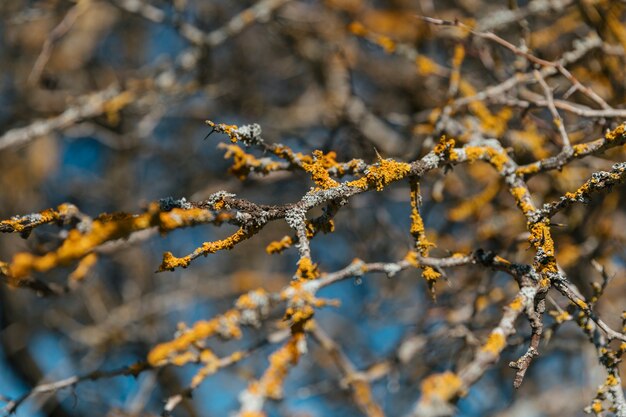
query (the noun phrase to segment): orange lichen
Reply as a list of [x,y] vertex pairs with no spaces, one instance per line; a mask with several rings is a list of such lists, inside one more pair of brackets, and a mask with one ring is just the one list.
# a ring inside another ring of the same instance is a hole
[[452,161],[456,159],[456,153],[452,152],[455,145],[455,140],[451,138],[447,138],[444,134],[440,139],[438,143],[434,148],[433,151],[436,155],[446,160],[452,160]]
[[516,174],[519,175],[523,176],[535,174],[535,173],[539,172],[540,168],[540,164],[538,163],[534,163],[520,167],[516,170]]
[[235,245],[248,238],[254,233],[250,231],[240,228],[232,235],[224,239],[213,242],[204,242],[201,247],[197,249],[191,254],[181,258],[176,257],[170,252],[164,252],[163,259],[158,271],[162,272],[167,270],[172,271],[178,267],[187,267],[192,260],[198,256],[211,254],[219,251],[232,249]]
[[311,259],[307,257],[302,257],[298,262],[298,268],[296,272],[296,277],[300,279],[307,280],[315,279],[319,276],[319,272],[317,264],[313,263]]
[[206,124],[210,126],[211,128],[224,132],[230,138],[231,142],[235,143],[239,140],[238,139],[236,135],[236,131],[238,128],[238,126],[234,125],[221,124],[217,124],[209,120],[205,120]]
[[428,266],[423,269],[422,273],[422,277],[428,281],[429,283],[432,282],[436,281],[437,279],[441,277],[441,273],[437,272],[434,268]]
[[[90,254],[97,247],[108,241],[124,238],[138,231],[156,227],[163,233],[179,228],[195,224],[208,222],[217,220],[211,211],[197,208],[185,209],[176,208],[166,212],[161,212],[158,203],[152,203],[146,212],[138,215],[123,214],[103,215],[92,221],[88,230],[83,232],[77,229],[70,230],[66,238],[58,249],[39,256],[28,253],[17,253],[7,268],[11,283],[15,285],[22,278],[34,271],[44,272],[59,266],[65,266]],[[53,218],[57,216],[64,216],[76,209],[69,205],[61,205],[56,215],[51,211],[45,213]],[[171,257],[170,262],[175,263],[177,258]],[[220,221],[225,220],[228,215],[222,217]]]
[[305,335],[301,332],[294,333],[290,340],[278,350],[271,355],[269,359],[270,363],[269,367],[264,373],[258,382],[258,386],[266,397],[273,399],[279,399],[282,397],[283,383],[289,369],[297,363],[301,354],[302,344],[305,343]]
[[245,180],[252,171],[266,175],[281,168],[280,164],[274,161],[266,162],[259,160],[254,156],[245,152],[238,144],[219,144],[218,147],[226,150],[224,158],[233,158],[233,165],[229,168],[229,172],[241,180]]
[[425,76],[440,73],[442,69],[442,67],[430,58],[424,55],[418,55],[415,60],[415,66],[416,64],[417,71],[420,75]]
[[95,253],[91,253],[82,258],[73,272],[69,276],[69,281],[74,282],[82,281],[97,261],[98,257]]
[[204,380],[208,376],[215,373],[219,368],[219,359],[211,350],[207,349],[203,349],[200,355],[200,360],[204,365],[196,374],[192,379],[190,386],[194,388],[200,385]]
[[159,218],[159,229],[161,233],[163,233],[183,227],[189,226],[200,223],[204,223],[215,220],[215,216],[210,210],[198,208],[185,209],[179,208],[175,208],[166,212],[161,212],[158,214]]
[[365,411],[368,417],[384,417],[384,413],[380,407],[375,401],[369,383],[363,379],[353,379],[349,382],[353,392],[353,397],[360,409]]
[[508,306],[511,310],[515,311],[519,311],[522,310],[523,306],[524,306],[522,297],[518,296],[513,299],[513,300]]
[[[500,137],[508,129],[508,122],[514,114],[509,108],[504,108],[499,111],[497,115],[493,115],[482,101],[476,100],[472,100],[468,106],[471,112],[475,114],[481,122],[481,127],[483,131],[496,137]],[[461,79],[459,83],[459,90],[463,96],[475,96],[477,93],[476,89],[465,79]]]
[[413,251],[410,251],[405,255],[404,260],[408,262],[411,266],[416,267],[414,268],[420,267],[418,260],[417,261],[418,256],[417,252],[412,250]]
[[523,187],[514,187],[510,189],[511,196],[513,196],[517,205],[522,211],[525,215],[531,212],[535,209],[534,208],[531,202],[529,193],[527,188]]
[[259,303],[258,300],[266,299],[268,295],[266,291],[262,288],[260,288],[242,295],[238,298],[235,304],[236,308],[240,310],[255,309],[259,307]]
[[564,311],[556,312],[552,312],[550,313],[553,317],[556,323],[562,323],[567,321],[572,320],[572,316],[567,311],[563,310]]
[[274,241],[267,245],[266,250],[267,253],[270,254],[280,253],[284,250],[292,246],[294,240],[289,236],[285,236],[279,241]]
[[322,189],[326,189],[338,186],[339,184],[336,180],[332,179],[329,174],[327,169],[338,165],[335,159],[336,157],[335,152],[330,152],[326,155],[321,151],[317,150],[313,152],[313,162],[303,162],[302,165],[303,169],[311,174],[313,182]]
[[369,30],[361,23],[356,21],[349,24],[348,29],[350,32],[356,36],[363,37],[376,44],[383,48],[386,53],[393,53],[396,48],[396,43],[390,37],[383,35],[374,33]]
[[392,159],[384,159],[380,158],[378,164],[370,166],[364,176],[359,179],[347,183],[348,186],[366,189],[373,187],[378,191],[383,190],[385,186],[390,183],[406,177],[410,171],[410,164],[396,161]]
[[463,391],[463,383],[460,377],[452,372],[448,371],[446,372],[432,375],[426,378],[421,384],[422,396],[419,403],[428,404],[433,403],[446,402],[458,396],[462,395]]
[[537,249],[541,248],[546,256],[552,258],[554,257],[554,242],[551,235],[549,224],[549,220],[543,220],[545,221],[538,222],[531,225],[529,230],[530,232],[529,242]]
[[357,36],[363,37],[367,35],[368,31],[362,23],[356,21],[349,24],[348,29],[351,33]]
[[603,410],[603,406],[601,401],[596,399],[592,401],[591,410],[596,414],[598,414],[602,412]]
[[108,124],[112,126],[117,126],[120,121],[120,111],[135,100],[135,94],[129,91],[124,91],[104,103],[103,104],[103,113],[105,114]]
[[530,151],[535,159],[542,159],[549,156],[549,152],[546,146],[546,139],[545,135],[541,134],[535,124],[530,124],[525,130],[510,130],[509,133],[514,144],[519,144],[519,146]]
[[587,303],[581,299],[577,299],[575,303],[576,303],[577,306],[583,310],[587,310],[589,308]]
[[60,218],[61,205],[58,210],[48,209],[38,212],[34,219],[33,216],[26,216],[13,219],[0,221],[0,227],[3,231],[18,232],[22,232],[30,228],[43,224],[49,223]]
[[492,331],[488,338],[487,342],[481,347],[481,351],[486,352],[497,355],[503,350],[506,345],[506,339],[502,332],[497,329]]
[[509,160],[508,155],[502,151],[490,147],[484,146],[466,146],[462,149],[464,149],[468,162],[473,162],[477,160],[485,160],[492,164],[496,170],[501,171]]
[[606,141],[611,142],[619,139],[623,139],[626,134],[626,124],[622,124],[618,126],[618,127],[611,131],[607,131],[605,135],[605,137]]
[[496,197],[500,189],[501,184],[495,180],[489,184],[482,192],[470,199],[464,201],[458,206],[452,209],[448,213],[448,218],[453,221],[461,221],[465,220],[473,215],[475,215],[488,204],[492,200]]
[[241,338],[241,329],[239,328],[240,312],[237,310],[230,310],[225,313],[210,320],[196,322],[192,328],[186,330],[178,337],[171,341],[159,344],[150,351],[147,358],[148,362],[151,366],[162,366],[169,362],[172,357],[176,357],[180,354],[185,352],[197,343],[219,333],[220,336],[227,338]]

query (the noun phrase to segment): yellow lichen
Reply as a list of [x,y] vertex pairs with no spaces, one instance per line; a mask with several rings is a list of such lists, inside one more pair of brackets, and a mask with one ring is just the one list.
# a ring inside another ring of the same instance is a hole
[[598,414],[602,412],[603,410],[603,406],[601,401],[596,399],[592,401],[591,410],[596,414]]
[[241,338],[241,330],[238,325],[240,318],[240,313],[236,310],[230,310],[225,313],[210,320],[196,322],[192,328],[185,331],[179,336],[171,341],[159,344],[150,351],[147,358],[148,362],[151,366],[162,366],[169,362],[171,357],[176,357],[180,354],[185,352],[197,343],[218,333],[223,337],[232,338]]
[[492,200],[496,197],[500,189],[501,184],[495,180],[489,184],[482,192],[470,199],[464,201],[458,206],[451,209],[448,213],[448,218],[453,221],[461,221],[465,220],[471,216],[477,214],[482,209]]
[[466,146],[462,149],[464,149],[468,162],[473,162],[477,160],[485,160],[489,162],[496,170],[501,171],[509,160],[508,155],[502,151],[490,147],[476,146]]
[[562,323],[567,321],[572,320],[572,316],[566,311],[564,310],[560,312],[551,312],[552,317],[553,316],[556,323]]
[[214,129],[217,130],[224,132],[230,138],[231,142],[236,143],[238,140],[236,133],[238,126],[234,125],[221,124],[217,124],[209,120],[206,120],[205,123]]
[[373,187],[378,191],[383,190],[385,186],[390,183],[406,177],[410,171],[410,164],[401,162],[394,161],[393,159],[384,159],[380,158],[378,164],[370,166],[366,174],[359,179],[347,183],[346,185],[357,188],[366,189]]
[[430,58],[424,55],[418,55],[415,60],[415,64],[417,69],[417,72],[421,75],[425,76],[440,73],[441,69],[440,65],[438,64]]
[[167,270],[171,271],[178,267],[187,267],[191,261],[193,259],[198,256],[211,254],[219,251],[232,249],[235,245],[250,237],[253,232],[240,228],[232,235],[224,239],[213,242],[204,242],[201,247],[197,249],[190,255],[180,258],[173,256],[171,252],[164,253],[162,262],[158,271],[162,272]]
[[367,35],[367,30],[363,24],[356,21],[349,24],[348,29],[354,35],[362,37]]
[[[481,122],[481,126],[482,130],[492,136],[499,137],[507,130],[508,122],[514,114],[509,108],[504,108],[499,111],[497,115],[493,115],[483,101],[478,100],[474,100],[469,103],[468,107],[476,116]],[[463,96],[474,96],[478,93],[473,86],[465,79],[461,79],[459,83],[459,90]]]
[[606,382],[605,382],[607,386],[614,386],[618,385],[618,379],[615,375],[611,374],[609,374],[606,379]]
[[267,298],[267,292],[262,288],[254,290],[240,296],[235,303],[236,308],[242,310],[250,310],[254,309],[259,308],[258,301]]
[[319,276],[319,272],[317,266],[317,264],[313,263],[311,259],[307,257],[302,257],[298,262],[298,268],[296,272],[296,276],[300,279],[309,280],[317,278]]
[[534,208],[531,202],[529,193],[527,188],[523,187],[514,187],[509,190],[511,194],[515,200],[517,205],[522,211],[525,214],[532,212]]
[[332,179],[329,174],[327,169],[337,165],[335,152],[329,152],[328,154],[324,155],[322,151],[317,150],[313,152],[313,158],[312,162],[303,162],[302,165],[303,169],[311,174],[312,179],[316,185],[323,189],[326,189],[338,186],[339,184],[336,180]]
[[244,151],[241,147],[236,144],[220,144],[218,147],[226,150],[224,158],[233,158],[233,165],[230,167],[229,172],[241,180],[245,180],[252,171],[260,173],[265,175],[277,170],[281,167],[279,163],[274,161],[268,162],[261,161],[252,155]]
[[104,103],[103,104],[103,113],[105,114],[108,124],[112,126],[117,126],[120,121],[120,116],[119,114],[122,109],[131,103],[132,103],[135,98],[135,94],[129,91],[124,91]]
[[293,239],[289,236],[285,236],[279,241],[274,241],[267,245],[266,250],[267,253],[270,254],[280,253],[284,250],[290,247],[293,243]]
[[481,351],[486,352],[497,355],[503,350],[506,345],[506,339],[502,332],[497,329],[492,331],[488,338],[487,342],[481,347]]
[[421,384],[421,388],[422,396],[419,403],[428,404],[433,403],[446,402],[463,394],[463,383],[459,376],[452,372],[448,371],[446,372],[432,375],[426,378]]
[[210,375],[215,373],[219,368],[219,359],[211,350],[207,349],[203,349],[200,355],[200,360],[204,365],[197,373],[192,379],[191,384],[190,384],[192,388],[199,386],[206,377]]
[[74,282],[82,281],[97,261],[98,257],[95,253],[91,253],[82,258],[78,264],[75,270],[69,275],[69,281]]
[[282,396],[282,389],[284,380],[290,367],[298,363],[300,355],[300,345],[305,342],[303,333],[299,332],[292,335],[291,339],[282,347],[271,355],[269,359],[270,365],[261,378],[258,383],[266,397],[273,399],[280,399]]
[[516,311],[521,311],[524,305],[523,302],[523,298],[519,296],[518,296],[513,299],[513,300],[508,306],[511,310]]
[[423,278],[427,280],[428,282],[432,282],[436,281],[440,276],[441,278],[441,273],[437,272],[434,268],[428,266],[423,269],[422,274]]

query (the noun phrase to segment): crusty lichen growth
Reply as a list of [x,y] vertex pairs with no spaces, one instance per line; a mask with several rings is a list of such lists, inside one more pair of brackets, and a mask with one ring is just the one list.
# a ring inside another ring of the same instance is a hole
[[337,181],[331,178],[328,172],[328,168],[336,167],[338,166],[335,152],[330,152],[326,155],[320,150],[313,151],[313,160],[310,162],[303,161],[302,166],[304,170],[310,173],[313,181],[317,186],[323,189],[333,188],[339,185]]
[[219,251],[232,249],[234,246],[250,237],[255,232],[242,228],[240,228],[232,235],[224,239],[213,242],[206,242],[191,254],[180,258],[175,256],[170,252],[166,252],[164,253],[162,262],[158,270],[159,272],[168,271],[172,271],[177,268],[180,267],[186,268],[190,263],[194,259],[201,255],[205,256]]
[[387,159],[379,158],[378,163],[369,167],[364,176],[356,180],[348,182],[346,185],[362,189],[374,188],[378,191],[381,191],[390,183],[406,177],[410,171],[410,164],[402,162],[398,162],[392,159]]
[[[40,256],[25,252],[17,253],[6,267],[10,285],[18,285],[21,279],[34,272],[45,272],[60,266],[66,266],[89,255],[99,246],[106,242],[127,237],[135,232],[155,227],[162,233],[191,225],[215,221],[220,222],[227,219],[230,215],[226,215],[216,218],[212,211],[193,207],[188,209],[175,208],[169,211],[161,211],[158,203],[151,203],[145,213],[134,215],[121,213],[110,215],[104,214],[89,223],[89,227],[84,229],[73,229],[68,232],[67,237],[59,248]],[[63,217],[68,210],[72,210],[72,205],[60,205],[58,211],[47,213],[52,217]],[[174,259],[169,260],[174,263]]]
[[[529,227],[530,234],[529,241],[537,251],[537,261],[535,267],[545,278],[545,274],[558,272],[555,256],[554,240],[552,238],[548,219],[545,219],[539,222],[530,224]],[[548,284],[548,282],[541,282],[544,286]]]
[[238,140],[236,133],[238,126],[234,125],[229,125],[220,123],[220,124],[215,123],[209,120],[205,120],[206,124],[216,131],[222,132],[229,136],[231,142],[236,143]]
[[411,211],[411,225],[410,232],[415,241],[415,248],[417,252],[410,252],[405,259],[413,266],[422,268],[422,277],[428,282],[429,288],[433,291],[436,280],[441,277],[441,273],[430,266],[421,266],[417,260],[418,253],[424,257],[428,256],[431,247],[436,245],[429,241],[426,234],[423,220],[419,211],[419,206],[421,201],[421,197],[419,191],[419,184],[415,181],[411,181],[411,191],[410,195]]
[[292,246],[294,240],[289,236],[285,236],[279,241],[274,241],[267,245],[266,250],[267,254],[275,254],[280,253],[286,249]]
[[525,187],[514,187],[510,189],[511,196],[513,196],[517,205],[522,211],[526,215],[533,211],[533,207],[528,189]]
[[238,179],[243,180],[249,176],[251,172],[259,173],[263,175],[267,175],[271,172],[276,171],[282,168],[280,163],[267,159],[269,158],[258,159],[253,155],[245,152],[238,144],[220,144],[218,147],[226,150],[224,158],[233,158],[233,165],[229,168],[229,172],[237,177]]
[[463,149],[466,155],[468,162],[473,162],[477,160],[487,160],[498,172],[502,171],[504,167],[509,161],[509,157],[504,151],[487,146],[465,146]]
[[313,263],[311,259],[307,257],[302,257],[298,262],[298,268],[295,274],[298,279],[307,280],[311,280],[316,278],[319,276],[319,272],[317,264]]
[[452,160],[450,161],[456,160],[456,153],[452,152],[455,146],[455,140],[451,138],[447,138],[444,134],[440,139],[437,145],[434,147],[433,152],[438,156],[446,160]]

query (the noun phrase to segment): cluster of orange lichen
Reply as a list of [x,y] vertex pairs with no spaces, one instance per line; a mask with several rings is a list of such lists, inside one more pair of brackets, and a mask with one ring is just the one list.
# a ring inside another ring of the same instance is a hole
[[[411,194],[410,198],[411,204],[411,225],[410,232],[415,240],[415,247],[421,256],[428,256],[431,247],[436,245],[429,241],[426,235],[423,219],[419,211],[419,206],[421,197],[419,193],[419,186],[417,182],[411,181]],[[422,268],[422,276],[428,283],[432,291],[434,288],[434,283],[442,274],[430,266],[421,266],[417,260],[417,253],[411,250],[405,259],[409,261],[413,266]]]
[[285,250],[292,246],[294,240],[289,236],[284,236],[281,240],[277,241],[273,241],[266,246],[266,252],[269,254],[275,254],[280,253]]
[[[66,266],[90,254],[99,246],[108,241],[125,238],[131,234],[138,231],[156,227],[163,233],[182,227],[219,220],[211,210],[196,208],[185,209],[175,208],[167,212],[161,212],[158,204],[153,203],[145,213],[137,215],[120,214],[116,215],[104,215],[92,221],[86,231],[71,229],[68,233],[67,237],[59,248],[40,256],[25,252],[17,253],[7,267],[10,282],[18,284],[20,279],[27,276],[33,271],[44,272],[59,266]],[[46,211],[50,222],[62,212]],[[219,221],[226,219],[222,216]]]
[[406,177],[409,173],[411,168],[410,164],[402,162],[398,162],[392,159],[387,159],[379,158],[378,163],[369,167],[365,174],[360,178],[347,183],[348,186],[366,189],[373,187],[378,191],[382,191],[386,185],[390,183]]
[[226,149],[224,158],[233,158],[233,165],[229,168],[229,172],[236,176],[238,179],[243,180],[247,178],[252,171],[264,174],[268,174],[281,168],[280,163],[272,161],[265,163],[252,155],[245,152],[238,144],[220,144],[221,148]]
[[181,257],[176,257],[169,251],[164,253],[162,262],[159,268],[159,271],[173,271],[175,268],[180,267],[186,268],[192,260],[201,255],[205,256],[219,251],[232,249],[236,245],[244,240],[248,239],[255,232],[240,227],[236,232],[227,238],[211,242],[205,242],[191,254]]
[[233,125],[221,124],[217,124],[209,120],[206,120],[205,123],[215,130],[218,130],[225,133],[230,139],[234,143],[238,142],[238,137],[236,133],[239,126]]
[[316,185],[324,189],[335,187],[339,185],[337,181],[331,178],[327,169],[338,166],[336,159],[336,152],[330,152],[326,155],[320,150],[313,151],[313,158],[312,162],[303,162],[302,167],[303,165],[304,170],[310,173],[313,181]]
[[239,310],[234,309],[207,321],[200,321],[195,323],[192,328],[183,330],[182,334],[173,340],[169,342],[162,343],[153,348],[148,355],[147,360],[153,366],[161,366],[167,363],[171,363],[180,366],[195,359],[196,355],[189,349],[195,346],[196,344],[217,334],[226,338],[237,338],[241,337],[241,330],[239,326],[239,322],[241,315]]
[[506,339],[503,333],[499,329],[495,329],[495,330],[491,332],[485,344],[481,348],[482,352],[487,352],[493,355],[499,355],[506,345]]
[[305,335],[301,332],[296,332],[285,345],[271,355],[269,359],[270,365],[258,382],[259,388],[264,391],[264,396],[274,399],[280,399],[282,396],[282,388],[284,380],[290,367],[297,363],[301,354],[304,350],[303,346],[305,343]]
[[[151,350],[148,356],[148,362],[153,366],[160,366],[170,363],[180,366],[189,362],[199,360],[204,363],[208,369],[203,372],[211,372],[216,360],[211,352],[203,348],[199,355],[194,350],[202,346],[203,342],[208,338],[218,335],[223,338],[240,338],[242,334],[240,325],[245,322],[244,313],[266,308],[269,294],[263,289],[257,289],[242,295],[236,300],[234,308],[210,320],[196,322],[190,329],[183,327],[177,337],[171,341],[159,344]],[[239,352],[236,356],[232,356],[229,360],[234,361],[242,358]]]

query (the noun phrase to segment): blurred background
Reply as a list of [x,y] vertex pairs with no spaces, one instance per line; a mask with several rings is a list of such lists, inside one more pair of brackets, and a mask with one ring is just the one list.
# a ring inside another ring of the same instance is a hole
[[[297,201],[313,186],[307,174],[286,171],[240,180],[228,172],[231,163],[216,146],[229,138],[209,132],[204,120],[240,125],[259,122],[267,142],[280,142],[299,152],[336,151],[339,161],[360,158],[371,164],[380,155],[410,162],[430,151],[442,133],[456,138],[458,146],[476,139],[497,139],[520,165],[559,153],[561,143],[539,86],[532,77],[485,99],[462,101],[534,67],[508,49],[455,28],[427,25],[418,15],[461,20],[483,31],[490,31],[546,60],[557,60],[572,50],[566,66],[576,78],[617,111],[625,107],[626,8],[623,2],[605,1],[264,0],[258,1],[142,0],[0,1],[0,219],[36,212],[68,201],[93,218],[104,212],[141,213],[151,201],[169,197],[200,201],[221,189],[258,203],[277,204]],[[154,233],[108,249],[80,285],[61,296],[41,297],[33,291],[0,285],[0,400],[14,399],[36,385],[92,371],[116,369],[144,359],[153,345],[172,338],[179,322],[190,324],[226,311],[239,294],[260,287],[276,291],[288,284],[296,268],[297,252],[293,247],[280,255],[266,255],[265,246],[291,232],[283,221],[270,224],[261,233],[232,250],[197,259],[188,269],[155,274],[165,250],[182,257],[205,242],[225,237],[236,230],[231,226],[202,225],[161,236]],[[419,382],[431,373],[457,369],[470,360],[518,289],[512,277],[477,267],[461,267],[437,283],[435,301],[417,269],[388,278],[374,274],[326,287],[319,295],[340,300],[341,305],[316,311],[316,320],[361,371],[385,363],[385,371],[372,384],[375,398],[390,417],[406,414],[419,396]],[[501,359],[458,404],[458,416],[581,416],[605,377],[593,346],[574,322],[557,323],[546,313],[546,336],[520,390],[515,392],[508,363],[526,352],[530,330],[524,319]],[[515,262],[532,263],[525,220],[491,165],[478,162],[427,174],[421,183],[423,216],[435,257],[485,248]],[[591,263],[595,259],[613,278],[597,307],[598,314],[614,328],[621,328],[620,314],[626,303],[625,259],[626,218],[623,186],[558,214],[554,230],[559,264],[586,295],[603,277]],[[356,196],[335,216],[336,231],[312,239],[313,258],[324,272],[336,271],[357,257],[366,261],[399,261],[412,246],[408,183]],[[187,365],[92,381],[48,395],[35,396],[19,406],[16,416],[159,416],[165,399],[187,387],[198,367]],[[360,415],[330,356],[311,339],[308,353],[287,377],[284,400],[266,404],[268,416],[334,416]],[[211,376],[173,411],[176,416],[224,416],[238,409],[237,395],[267,367],[267,356],[278,347],[270,344],[240,363]],[[579,187],[592,173],[625,159],[621,148],[570,163],[564,170],[539,175],[528,181],[534,199],[539,206]],[[9,261],[18,252],[44,253],[58,246],[67,232],[53,225],[37,228],[26,240],[17,234],[0,235],[0,260]],[[573,143],[592,141],[625,119],[560,111]],[[276,328],[284,311],[278,311],[259,329],[247,329],[242,340],[208,343],[219,355],[252,346]],[[564,76],[546,76],[556,98],[579,108],[598,108],[597,103],[572,87]],[[72,269],[58,268],[38,278],[63,284]],[[568,304],[556,292],[548,298],[548,313]]]

